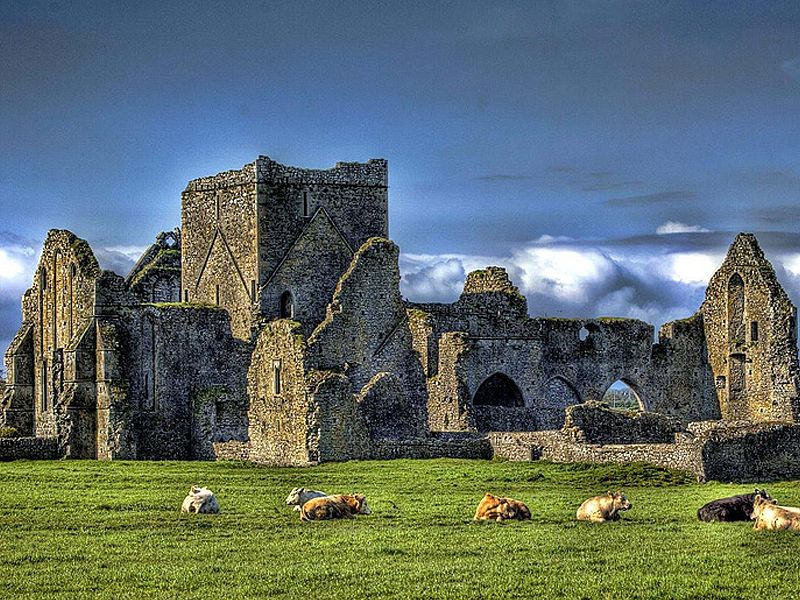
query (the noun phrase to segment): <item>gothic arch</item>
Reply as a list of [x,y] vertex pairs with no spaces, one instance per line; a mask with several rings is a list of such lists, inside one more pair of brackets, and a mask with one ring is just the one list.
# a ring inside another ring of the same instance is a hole
[[[625,377],[621,377],[610,384],[603,393],[602,400],[614,408],[618,408],[632,410],[646,411],[647,409],[639,387],[631,379]],[[617,390],[621,390],[620,398],[612,398],[610,393],[615,386]],[[623,384],[619,387],[617,384]]]
[[745,327],[744,323],[745,301],[745,287],[743,279],[738,273],[734,273],[730,278],[728,282],[727,314],[728,320],[728,333],[729,341],[735,343],[743,343],[745,340]]
[[510,377],[500,372],[496,372],[485,379],[478,388],[473,397],[473,405],[480,406],[515,408],[524,406],[524,400],[521,392],[519,388]]
[[280,303],[280,314],[281,318],[293,318],[295,313],[295,306],[293,294],[288,290],[283,292],[281,296]]

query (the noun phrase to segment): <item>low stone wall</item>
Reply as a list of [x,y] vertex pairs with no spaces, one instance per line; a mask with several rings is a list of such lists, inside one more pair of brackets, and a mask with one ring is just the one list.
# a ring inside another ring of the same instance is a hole
[[233,440],[222,442],[215,442],[212,444],[214,454],[217,460],[226,460],[245,461],[249,460],[250,452],[250,446],[248,442]]
[[706,478],[723,481],[765,481],[785,479],[800,479],[800,425],[777,423],[755,425],[721,426],[713,429],[703,434],[704,442],[702,454]]
[[591,444],[617,444],[670,443],[674,441],[675,434],[683,430],[680,421],[671,417],[651,412],[638,412],[630,413],[612,409],[604,403],[587,402],[582,404],[569,406],[566,411],[564,430],[576,441],[581,441]]
[[623,463],[645,462],[664,467],[689,471],[702,481],[713,480],[736,482],[760,482],[800,478],[800,425],[783,423],[747,424],[718,422],[691,423],[687,432],[676,434],[674,443],[620,444],[592,444],[575,441],[566,431],[518,432],[495,432],[488,435],[494,456],[520,461],[544,459],[555,462]]
[[401,441],[389,440],[380,440],[375,442],[370,458],[378,460],[408,458],[414,459],[437,458],[457,458],[480,459],[490,458],[492,454],[492,448],[488,440],[484,436],[456,434],[435,434],[429,437]]
[[18,438],[0,438],[0,461],[9,461],[21,459],[38,460],[51,460],[58,459],[63,457],[63,452],[56,437],[20,437]]

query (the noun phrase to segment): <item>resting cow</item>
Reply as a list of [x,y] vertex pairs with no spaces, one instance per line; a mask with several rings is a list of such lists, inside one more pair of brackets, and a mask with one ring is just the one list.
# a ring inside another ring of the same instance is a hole
[[188,494],[184,500],[181,507],[181,512],[192,513],[219,513],[219,505],[213,492],[206,488],[198,486],[192,486]]
[[632,505],[622,493],[618,491],[613,493],[609,491],[605,495],[595,496],[584,501],[579,508],[576,515],[577,519],[593,522],[617,521],[620,517],[619,512],[630,509]]
[[304,503],[301,509],[300,517],[302,521],[323,520],[345,518],[354,518],[358,514],[370,515],[371,511],[364,495],[358,494],[352,495],[338,495],[313,498]]
[[321,491],[312,490],[302,487],[292,489],[286,500],[286,504],[294,506],[293,510],[300,511],[303,504],[304,504],[309,500],[320,497],[328,496],[328,494]]
[[697,513],[698,519],[706,522],[719,521],[723,522],[742,521],[749,521],[752,517],[754,500],[758,494],[764,499],[771,501],[773,500],[766,491],[757,489],[753,493],[740,495],[714,500],[706,504],[699,509]]
[[780,506],[776,504],[775,500],[765,498],[760,495],[756,495],[753,504],[753,509],[751,518],[755,520],[754,529],[777,530],[800,530],[800,508]]
[[487,492],[484,497],[480,502],[475,513],[474,520],[494,520],[498,522],[505,520],[525,520],[531,518],[531,513],[527,506],[522,502],[511,498],[495,496]]

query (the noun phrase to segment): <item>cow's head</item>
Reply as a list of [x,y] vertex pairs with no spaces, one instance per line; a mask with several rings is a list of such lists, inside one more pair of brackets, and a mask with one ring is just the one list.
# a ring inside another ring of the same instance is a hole
[[367,500],[365,496],[361,494],[354,494],[353,496],[356,502],[357,510],[358,513],[367,515],[371,514],[371,510],[368,504]]
[[619,511],[628,510],[633,506],[630,502],[620,490],[615,492],[607,492],[611,497],[612,503],[614,510]]
[[753,504],[753,509],[749,519],[753,520],[758,518],[764,508],[769,505],[773,505],[777,503],[777,501],[771,498],[767,498],[759,494],[756,494]]
[[286,505],[296,505],[300,504],[300,499],[302,494],[306,491],[304,487],[300,487],[298,488],[294,488],[286,498]]

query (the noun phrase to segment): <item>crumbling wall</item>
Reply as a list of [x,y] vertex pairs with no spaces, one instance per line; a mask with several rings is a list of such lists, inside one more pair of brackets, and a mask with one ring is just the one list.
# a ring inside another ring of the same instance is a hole
[[646,412],[612,410],[607,404],[591,402],[580,404],[567,407],[563,430],[575,441],[593,444],[622,444],[667,443],[674,442],[675,434],[683,430],[679,420],[658,413]]
[[248,345],[233,337],[229,315],[221,309],[185,304],[146,304],[127,313],[122,325],[126,340],[125,369],[127,381],[128,403],[136,433],[137,458],[150,460],[169,459],[209,458],[212,454],[211,446],[214,441],[246,438],[246,376],[249,353]]
[[305,355],[305,343],[300,323],[288,320],[277,320],[266,325],[257,338],[249,369],[248,376],[250,460],[278,465],[299,465],[308,464],[315,461],[318,434],[310,418],[313,408],[307,394]]
[[722,418],[728,420],[752,420],[757,421],[796,420],[800,412],[798,405],[798,374],[796,310],[781,286],[753,235],[742,233],[735,238],[722,265],[710,281],[702,308],[704,331]]
[[126,278],[127,285],[140,302],[180,302],[182,290],[181,283],[181,230],[177,228],[173,231],[159,233],[155,242],[142,255]]
[[27,436],[33,435],[34,427],[34,360],[33,337],[34,325],[30,322],[24,322],[15,336],[5,354],[5,364],[7,372],[7,376],[0,405],[0,426],[15,428],[20,435]]
[[[374,396],[367,387],[375,383],[374,378],[381,373],[390,373],[396,380],[396,384],[384,387],[380,401],[394,407],[391,415],[387,414],[382,433],[373,427],[376,436],[396,435],[398,425],[391,420],[405,422],[404,429],[408,435],[424,435],[427,430],[427,414],[425,380],[419,358],[414,350],[405,307],[399,292],[400,277],[398,264],[399,248],[386,239],[372,238],[359,249],[347,271],[341,277],[324,319],[308,339],[308,363],[310,368],[317,370],[343,370],[363,403]],[[375,416],[377,409],[373,401],[369,400],[371,415]]]
[[652,360],[651,407],[652,411],[676,417],[685,422],[717,419],[721,416],[712,372],[708,359],[708,349],[704,332],[703,315],[699,313],[690,318],[666,323],[659,329],[659,343],[653,346]]

